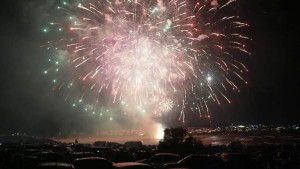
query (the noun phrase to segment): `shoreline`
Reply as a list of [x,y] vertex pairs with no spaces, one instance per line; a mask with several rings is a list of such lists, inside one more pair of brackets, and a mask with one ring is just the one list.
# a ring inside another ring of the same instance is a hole
[[[200,141],[205,145],[227,145],[231,142],[240,142],[246,145],[259,144],[300,144],[300,136],[286,135],[253,135],[231,134],[205,134],[201,135],[197,134],[198,135],[191,135]],[[146,136],[140,136],[132,135],[130,136],[99,136],[81,137],[59,138],[52,138],[53,140],[64,143],[74,143],[76,138],[80,143],[88,144],[92,144],[96,141],[103,141],[114,142],[118,143],[123,144],[127,141],[141,141],[145,145],[157,145],[161,139],[157,139]]]

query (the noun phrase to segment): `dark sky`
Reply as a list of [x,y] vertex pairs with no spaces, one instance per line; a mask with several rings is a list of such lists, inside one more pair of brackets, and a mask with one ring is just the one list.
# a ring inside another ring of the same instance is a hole
[[[18,131],[35,134],[54,135],[59,132],[86,131],[94,127],[90,118],[75,110],[63,101],[62,97],[53,92],[49,80],[42,75],[47,61],[47,51],[40,47],[47,39],[41,31],[55,4],[53,0],[5,0],[1,2],[0,17],[0,48],[1,95],[0,108],[0,134],[4,134]],[[248,34],[254,39],[249,45],[252,54],[247,63],[249,71],[248,77],[249,85],[242,88],[241,92],[233,98],[233,104],[223,107],[223,113],[211,120],[214,124],[222,121],[226,123],[246,123],[255,124],[260,123],[299,124],[300,120],[299,99],[299,74],[300,70],[298,53],[300,46],[299,37],[299,28],[296,5],[284,0],[241,0],[240,13],[251,26]]]

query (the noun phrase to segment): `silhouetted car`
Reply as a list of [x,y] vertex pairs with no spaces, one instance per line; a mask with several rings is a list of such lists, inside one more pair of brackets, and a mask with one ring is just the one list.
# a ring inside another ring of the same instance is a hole
[[163,168],[163,165],[167,163],[174,163],[180,160],[180,156],[178,154],[170,153],[158,153],[146,159],[138,160],[137,162],[148,164],[154,167],[155,168]]
[[96,156],[104,157],[109,151],[112,151],[112,149],[108,147],[99,147],[93,146],[95,147],[90,147],[90,151],[96,154]]
[[118,148],[124,146],[122,144],[114,142],[102,141],[97,141],[93,143],[94,146],[101,147],[114,148]]
[[127,151],[112,151],[108,153],[107,153],[105,157],[106,158],[112,161],[117,162],[129,162],[136,161],[133,158],[132,153],[131,153]]
[[113,164],[114,168],[115,169],[154,169],[153,167],[147,164],[135,162],[122,162],[120,163],[115,163]]
[[74,169],[74,166],[72,164],[66,163],[48,162],[50,163],[41,163],[37,165],[36,169]]
[[65,162],[66,160],[65,156],[62,155],[62,154],[55,152],[39,152],[32,154],[32,157],[36,159],[37,163],[54,162]]
[[95,146],[101,147],[105,147],[105,145],[107,141],[96,141],[92,144]]
[[31,155],[24,159],[24,168],[31,168],[35,167],[39,164],[41,163],[54,162],[66,162],[66,158],[62,154],[55,152],[38,152]]
[[248,159],[250,159],[250,155],[246,153],[232,153],[228,152],[226,153],[222,153],[220,157],[221,157],[224,162],[240,161],[250,160]]
[[252,158],[250,154],[246,153],[233,153],[229,152],[227,153],[222,153],[220,157],[221,157],[225,164],[227,168],[233,169],[237,168],[250,169],[254,168],[258,168],[258,160],[256,158]]
[[136,161],[148,158],[156,153],[152,152],[153,151],[147,151],[141,150],[139,151],[134,151],[132,154],[134,161]]
[[74,165],[75,169],[111,169],[114,163],[104,158],[96,157],[87,157],[85,158],[81,158],[74,160],[72,164]]
[[126,148],[132,149],[131,148],[135,149],[139,149],[143,147],[143,145],[141,141],[128,141],[126,142],[122,145]]
[[80,158],[92,157],[96,157],[96,154],[92,152],[73,152],[68,154],[68,159],[69,161],[73,161]]
[[20,166],[24,165],[24,160],[25,162],[28,157],[29,156],[35,153],[41,152],[41,150],[35,149],[27,149],[11,156],[11,167],[14,168],[20,168]]
[[19,154],[27,155],[25,156],[27,156],[40,152],[42,152],[42,150],[36,149],[27,149],[23,151]]
[[41,147],[37,145],[33,144],[25,144],[21,146],[23,150],[32,149],[41,149]]
[[225,169],[225,166],[221,158],[214,155],[207,155],[191,154],[182,159],[176,163],[168,163],[163,166],[166,168],[182,168],[197,169],[201,168],[202,169]]
[[89,151],[89,150],[91,146],[90,144],[76,143],[78,144],[72,144],[74,145],[70,146],[74,153],[75,152],[84,152]]

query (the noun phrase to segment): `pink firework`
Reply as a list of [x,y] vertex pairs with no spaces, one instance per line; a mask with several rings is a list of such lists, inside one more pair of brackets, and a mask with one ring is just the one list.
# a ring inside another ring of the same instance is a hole
[[[51,30],[65,31],[60,34],[61,38],[48,43],[47,48],[57,51],[55,59],[56,67],[46,71],[64,70],[55,80],[56,88],[76,88],[81,88],[78,100],[85,100],[95,105],[106,104],[110,105],[120,103],[126,106],[126,111],[132,111],[139,110],[150,113],[168,109],[180,112],[180,118],[184,120],[184,115],[187,108],[188,102],[192,102],[196,111],[202,116],[210,117],[208,102],[212,101],[218,104],[224,101],[231,102],[227,96],[232,90],[238,91],[239,82],[247,83],[243,77],[247,69],[241,61],[243,56],[251,54],[244,48],[249,38],[241,34],[242,30],[249,25],[240,21],[240,17],[233,13],[235,5],[239,2],[232,0],[201,0],[197,1],[179,0],[93,0],[86,0],[82,3],[76,4],[68,4],[58,7],[64,17],[60,18],[59,21],[50,23]],[[160,110],[162,101],[158,98],[170,98],[166,107]],[[109,102],[103,102],[103,97]]]

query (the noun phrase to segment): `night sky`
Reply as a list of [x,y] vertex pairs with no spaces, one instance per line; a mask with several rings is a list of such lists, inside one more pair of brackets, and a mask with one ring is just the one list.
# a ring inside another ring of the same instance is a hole
[[[47,42],[48,38],[42,31],[43,27],[47,22],[57,1],[49,0],[3,0],[1,4],[0,16],[1,20],[0,35],[0,54],[1,58],[0,65],[1,78],[0,125],[0,134],[7,134],[15,132],[43,135],[55,135],[60,132],[66,133],[78,131],[91,132],[96,122],[78,110],[71,107],[57,92],[53,92],[51,82],[42,74],[47,64],[48,52],[40,46]],[[248,59],[246,64],[249,70],[248,77],[249,86],[243,86],[240,93],[232,95],[232,104],[217,108],[211,120],[212,124],[257,124],[261,123],[268,124],[299,124],[300,114],[299,106],[300,102],[300,80],[298,79],[300,70],[298,53],[300,45],[299,38],[299,28],[296,5],[290,2],[281,0],[240,0],[241,4],[239,13],[250,26],[247,34],[254,40],[249,43],[249,50],[252,54]],[[205,124],[205,122],[190,121],[193,125]]]

